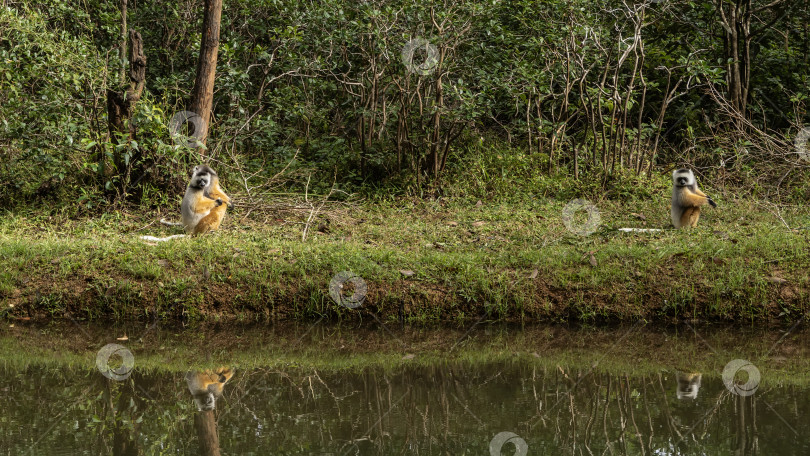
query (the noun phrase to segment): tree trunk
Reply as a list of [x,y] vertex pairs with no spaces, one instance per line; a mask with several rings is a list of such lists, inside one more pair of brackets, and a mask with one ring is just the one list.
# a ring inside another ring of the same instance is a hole
[[[130,29],[129,36],[131,43],[130,64],[130,80],[128,89],[123,94],[108,88],[107,93],[108,126],[112,142],[117,142],[116,137],[122,133],[126,135],[126,142],[131,141],[135,135],[135,127],[131,122],[127,128],[125,121],[131,117],[135,106],[142,94],[145,82],[146,57],[143,52],[143,44],[141,35],[136,31]],[[116,150],[113,157],[115,172],[120,173],[124,171],[126,163],[121,152]],[[101,168],[104,169],[103,156],[100,161]]]
[[208,133],[209,122],[211,115],[213,94],[219,41],[222,6],[222,0],[205,0],[202,36],[195,83],[192,93],[191,104],[191,111],[199,115],[201,119],[199,123],[200,132],[195,131],[194,135],[202,146],[198,148],[199,153],[203,156]]
[[430,136],[430,149],[425,162],[425,173],[431,176],[434,183],[437,181],[440,173],[439,168],[439,151],[441,136],[441,115],[444,110],[444,102],[442,80],[442,66],[444,59],[445,49],[441,49],[437,66],[438,74],[435,83],[434,113],[431,123],[432,130]]
[[[747,117],[747,105],[751,91],[750,80],[751,58],[751,41],[758,35],[770,29],[779,18],[786,2],[782,0],[775,0],[761,7],[753,8],[751,0],[736,0],[732,2],[721,0],[716,0],[716,8],[724,34],[724,48],[727,65],[728,100],[731,104],[743,118]],[[751,30],[751,20],[753,16],[766,11],[772,13],[772,18],[767,21],[759,17],[759,22],[765,23],[758,30]]]
[[213,410],[198,412],[194,416],[194,425],[199,442],[200,456],[221,456],[216,422]]
[[119,59],[120,71],[119,82],[122,86],[126,84],[126,69],[127,47],[127,0],[120,0],[121,16],[121,30],[119,48]]

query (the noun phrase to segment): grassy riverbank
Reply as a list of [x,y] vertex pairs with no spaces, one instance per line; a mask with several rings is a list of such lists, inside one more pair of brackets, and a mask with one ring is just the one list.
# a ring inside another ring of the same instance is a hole
[[[622,233],[618,227],[667,228],[669,203],[664,198],[627,204],[595,200],[602,222],[592,234],[580,236],[567,229],[561,213],[567,201],[543,198],[504,202],[457,198],[434,201],[400,200],[395,204],[375,202],[334,208],[313,218],[306,241],[302,241],[303,218],[244,218],[239,209],[230,214],[221,232],[195,239],[185,238],[151,245],[137,236],[177,234],[155,223],[160,214],[120,212],[82,219],[7,213],[0,224],[0,304],[4,318],[64,318],[106,320],[257,320],[378,318],[382,321],[403,320],[411,322],[499,320],[586,321],[645,319],[664,322],[687,319],[730,321],[795,321],[808,313],[810,298],[810,244],[807,230],[787,228],[810,226],[810,215],[800,207],[779,209],[750,201],[731,201],[718,197],[719,208],[705,210],[698,229],[649,233]],[[361,276],[369,286],[366,298],[358,310],[338,306],[328,295],[330,279],[342,270]],[[573,219],[574,227],[582,227],[587,214],[580,210]]]
[[228,365],[240,370],[316,370],[325,372],[375,370],[388,372],[416,366],[440,366],[449,363],[478,366],[489,363],[525,363],[578,376],[590,371],[612,374],[655,375],[662,371],[702,372],[709,376],[719,376],[727,361],[743,357],[758,366],[765,382],[807,386],[809,380],[810,354],[807,343],[810,333],[799,327],[786,331],[701,325],[674,327],[638,324],[620,325],[602,328],[544,325],[465,324],[420,328],[373,324],[330,324],[319,322],[260,325],[194,325],[183,328],[130,322],[112,325],[61,322],[47,325],[20,323],[0,328],[0,366],[16,370],[39,365],[60,368],[92,370],[99,349],[109,343],[122,344],[133,353],[135,365],[139,373],[182,373],[189,369]]

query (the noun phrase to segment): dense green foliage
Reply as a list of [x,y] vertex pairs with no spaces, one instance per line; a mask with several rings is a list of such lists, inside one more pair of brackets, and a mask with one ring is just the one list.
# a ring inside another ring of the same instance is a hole
[[[808,118],[806,107],[810,46],[807,2],[785,2],[759,10],[769,2],[753,1],[751,48],[744,70],[750,75],[744,112],[735,111],[729,83],[729,43],[718,15],[718,4],[730,9],[730,3],[673,1],[631,4],[618,1],[449,1],[437,6],[411,0],[291,2],[234,0],[225,2],[211,133],[207,152],[235,192],[262,186],[284,168],[285,184],[300,190],[310,175],[310,190],[327,190],[335,179],[340,187],[398,189],[421,195],[477,186],[505,168],[528,183],[550,175],[601,176],[597,185],[685,163],[695,166],[724,187],[727,181],[756,193],[769,186],[795,188],[787,196],[807,198],[801,181],[808,163],[798,159],[792,141]],[[147,61],[146,95],[136,105],[134,141],[121,144],[107,132],[106,91],[117,87],[120,12],[115,2],[46,0],[39,2],[7,2],[0,15],[0,206],[15,207],[22,201],[58,201],[89,208],[126,197],[132,202],[163,206],[183,187],[189,167],[200,160],[193,152],[172,142],[168,125],[173,114],[185,109],[196,71],[203,1],[179,3],[144,0],[129,5],[128,26],[142,33]],[[126,168],[105,172],[103,162],[117,150],[126,156]]]

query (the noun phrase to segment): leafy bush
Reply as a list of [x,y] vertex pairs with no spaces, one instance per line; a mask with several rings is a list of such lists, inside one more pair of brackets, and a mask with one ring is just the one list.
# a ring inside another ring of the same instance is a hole
[[[807,46],[800,33],[809,11],[789,4],[790,15],[767,9],[757,14],[774,24],[762,32],[752,51],[749,125],[729,114],[726,97],[729,61],[718,30],[715,5],[678,0],[648,3],[569,1],[451,1],[441,7],[405,0],[293,2],[233,0],[224,3],[213,115],[207,156],[226,178],[249,175],[261,181],[286,170],[289,188],[300,189],[306,180],[313,191],[325,191],[336,178],[342,188],[408,192],[419,196],[443,194],[509,195],[516,184],[528,191],[552,192],[549,179],[567,176],[570,187],[553,193],[605,192],[611,195],[645,197],[639,176],[687,162],[720,179],[742,185],[785,185],[780,178],[793,166],[788,183],[797,185],[807,173],[789,156],[797,127],[806,124]],[[147,60],[146,92],[134,111],[135,141],[121,145],[107,133],[106,90],[116,88],[120,13],[113,1],[44,0],[35,5],[22,2],[0,9],[0,206],[13,207],[16,201],[60,201],[87,208],[125,199],[139,204],[168,205],[200,158],[173,143],[167,125],[174,114],[186,109],[199,51],[202,2],[139,1],[129,10],[128,25],[143,35]],[[128,166],[108,174],[104,158],[122,152]],[[737,153],[747,140],[751,154]],[[790,197],[803,198],[806,192],[796,191]]]

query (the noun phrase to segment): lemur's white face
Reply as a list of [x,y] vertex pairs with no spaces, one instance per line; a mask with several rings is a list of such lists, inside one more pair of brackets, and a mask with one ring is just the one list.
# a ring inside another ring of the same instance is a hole
[[207,187],[212,181],[216,175],[215,171],[209,167],[205,165],[198,165],[193,169],[191,186],[195,188],[201,189]]
[[682,187],[694,184],[694,175],[691,170],[683,169],[679,169],[673,172],[673,181],[674,185]]
[[200,394],[194,396],[194,400],[196,404],[199,411],[207,411],[215,409],[216,400],[215,395],[209,392]]
[[686,374],[678,373],[677,378],[678,386],[676,392],[677,399],[696,399],[701,385],[701,374]]
[[204,188],[209,184],[210,180],[210,174],[203,172],[201,173],[196,173],[192,180],[192,187],[198,188],[200,189]]

